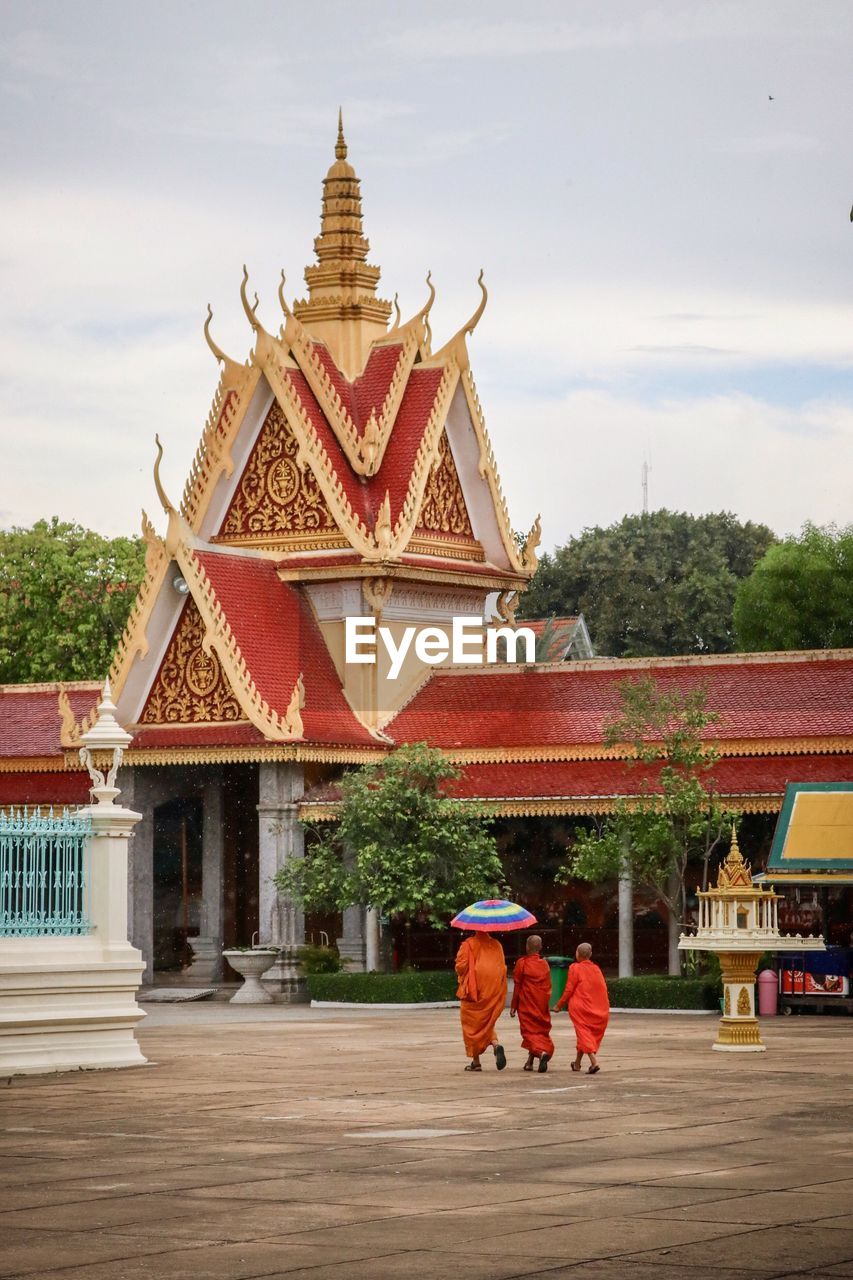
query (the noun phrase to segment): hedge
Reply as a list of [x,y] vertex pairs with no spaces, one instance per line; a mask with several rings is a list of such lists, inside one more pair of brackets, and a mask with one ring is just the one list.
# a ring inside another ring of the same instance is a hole
[[721,990],[718,979],[700,978],[681,978],[673,976],[650,975],[608,980],[608,987],[611,1006],[619,1008],[666,1009],[718,1009]]
[[427,1003],[451,1000],[455,998],[458,979],[453,971],[407,971],[396,973],[346,973],[308,974],[306,979],[309,994],[312,1000],[363,1003]]

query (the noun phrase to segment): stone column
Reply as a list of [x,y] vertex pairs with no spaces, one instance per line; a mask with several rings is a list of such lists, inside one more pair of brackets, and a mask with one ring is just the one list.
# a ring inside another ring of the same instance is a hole
[[345,967],[347,972],[365,972],[365,912],[363,907],[357,905],[345,909],[342,914],[342,936],[335,941],[342,960],[348,961]]
[[188,940],[194,958],[186,973],[187,977],[205,984],[218,981],[222,976],[222,951],[224,936],[224,890],[223,857],[224,851],[222,773],[221,768],[217,767],[211,770],[204,784],[202,800],[202,896],[201,929],[199,936]]
[[627,864],[623,864],[623,868],[618,883],[618,974],[620,978],[634,976],[634,947],[633,928],[634,924],[633,903],[633,885],[631,871]]
[[273,876],[293,859],[304,857],[304,831],[298,819],[298,803],[304,793],[304,767],[296,762],[262,762],[259,767],[259,938],[261,944],[279,947],[281,951],[278,962],[264,974],[264,985],[288,1000],[304,998],[303,985],[298,978],[295,966],[295,950],[305,943],[304,913],[288,899],[283,899],[273,883]]
[[153,847],[154,840],[153,803],[150,773],[139,767],[122,769],[122,793],[128,808],[137,810],[143,815],[130,836],[129,846],[128,893],[128,935],[133,944],[142,954],[145,967],[142,979],[143,984],[153,983],[153,922],[154,888]]
[[365,912],[365,971],[370,972],[377,972],[380,968],[380,929],[378,912],[373,908],[368,907]]

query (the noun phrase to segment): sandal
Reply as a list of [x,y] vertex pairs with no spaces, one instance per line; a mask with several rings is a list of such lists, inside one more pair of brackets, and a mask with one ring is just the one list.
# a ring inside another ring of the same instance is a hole
[[503,1048],[499,1043],[494,1048],[497,1070],[501,1071],[505,1068],[507,1064],[505,1052]]
[[532,1064],[528,1063],[524,1063],[522,1070],[526,1072],[532,1072],[533,1068]]
[[480,1064],[469,1063],[465,1066],[464,1070],[467,1072],[481,1072],[482,1068]]
[[573,1060],[570,1065],[573,1072],[577,1073],[581,1071],[581,1066],[575,1062]]
[[538,1072],[543,1073],[547,1072],[549,1059],[549,1055],[544,1053],[540,1056]]
[[599,1065],[595,1065],[588,1068],[588,1074],[594,1074],[598,1073],[601,1069]]

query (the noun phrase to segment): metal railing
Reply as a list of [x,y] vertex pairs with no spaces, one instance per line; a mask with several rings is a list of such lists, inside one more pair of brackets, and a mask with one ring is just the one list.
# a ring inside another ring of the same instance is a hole
[[0,813],[0,937],[69,936],[87,934],[90,930],[86,855],[91,826],[88,814],[67,810],[54,814],[53,809],[45,812],[23,810]]

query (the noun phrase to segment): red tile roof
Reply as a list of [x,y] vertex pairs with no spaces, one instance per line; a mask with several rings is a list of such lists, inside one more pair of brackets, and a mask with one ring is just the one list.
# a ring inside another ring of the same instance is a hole
[[[630,768],[620,760],[584,760],[553,762],[499,762],[464,766],[462,776],[451,787],[451,793],[461,799],[481,800],[485,803],[520,802],[527,800],[567,801],[566,811],[571,813],[573,802],[637,795],[648,786],[650,771],[638,766]],[[763,756],[720,759],[705,777],[705,786],[712,787],[723,797],[782,796],[790,781],[845,781],[853,777],[853,758],[825,754],[800,756]],[[310,805],[330,805],[340,801],[340,785],[335,782],[323,782],[304,794],[303,803]]]
[[849,650],[801,655],[733,655],[710,659],[602,660],[526,668],[437,671],[385,730],[398,742],[424,741],[447,748],[555,747],[601,743],[608,723],[619,713],[619,682],[651,676],[662,690],[684,693],[701,685],[707,689],[707,706],[721,716],[706,736],[723,741],[736,740],[844,737],[853,736],[853,655]]
[[274,710],[284,716],[300,672],[305,684],[304,740],[344,744],[375,745],[375,740],[357,720],[344,697],[335,668],[310,607],[298,588],[279,580],[272,560],[221,552],[195,552],[212,586],[258,691]]
[[[452,791],[459,797],[493,801],[501,799],[607,797],[638,794],[649,785],[650,771],[638,766],[631,768],[620,760],[585,760],[581,761],[500,763],[468,765]],[[732,757],[720,759],[705,777],[705,785],[725,796],[756,795],[782,795],[789,781],[843,781],[853,777],[853,757],[824,755]]]
[[364,372],[351,384],[338,369],[327,346],[321,342],[314,342],[312,346],[324,367],[336,391],[358,431],[362,435],[372,410],[378,418],[386,397],[404,345],[393,343],[372,348]]
[[550,624],[557,636],[564,631],[573,629],[579,621],[579,616],[575,616],[558,617],[543,619],[524,619],[517,622],[516,626],[529,628],[538,639]]
[[81,682],[62,684],[57,682],[37,685],[14,685],[0,686],[0,757],[44,757],[61,754],[58,698],[60,689],[66,689],[73,711],[78,722],[97,704],[102,686],[99,682]]
[[[288,368],[282,371],[296,391],[327,453],[355,513],[372,529],[387,491],[390,496],[392,524],[396,523],[411,481],[415,459],[429,420],[444,371],[440,368],[416,369],[411,371],[380,468],[374,476],[365,479],[355,474],[332,428],[301,370]],[[348,409],[353,403],[351,394],[348,402],[343,392],[350,385],[336,372],[335,386]],[[374,394],[363,387],[358,393],[366,403]],[[369,378],[370,365],[361,379]],[[370,385],[378,385],[378,379],[373,379]],[[324,362],[330,366],[330,358]]]
[[0,809],[23,806],[75,806],[88,803],[90,783],[88,772],[77,771],[31,772],[0,772]]

